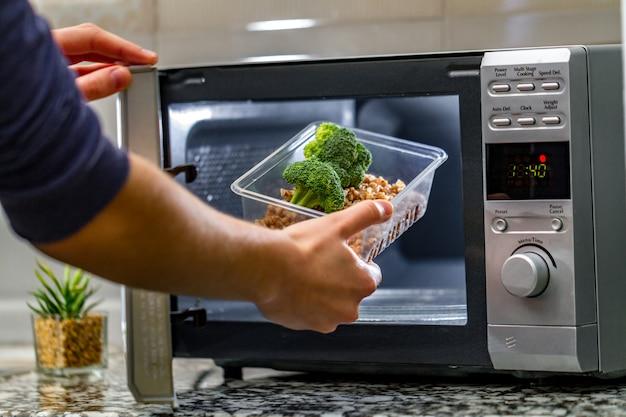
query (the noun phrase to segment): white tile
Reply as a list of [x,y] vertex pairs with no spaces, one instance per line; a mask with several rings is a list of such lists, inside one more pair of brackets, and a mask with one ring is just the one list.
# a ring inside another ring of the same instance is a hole
[[180,31],[209,30],[219,28],[229,28],[233,30],[243,30],[246,24],[255,21],[275,20],[301,18],[316,19],[326,24],[343,24],[349,22],[361,22],[393,20],[412,20],[422,18],[441,17],[443,10],[443,0],[344,0],[340,1],[332,0],[221,0],[180,0],[176,1],[166,0],[158,0],[158,28],[162,31]]
[[353,56],[430,51],[441,49],[442,44],[441,40],[442,26],[439,21],[425,21],[417,23],[401,21],[396,22],[368,23],[323,27],[300,30],[269,32],[227,32],[221,31],[178,33],[174,32],[158,34],[157,41],[161,58],[160,65],[166,66],[175,65],[190,65],[215,62],[229,62],[248,57],[283,55],[308,55],[315,57]]
[[446,16],[482,16],[496,14],[510,14],[548,12],[571,11],[575,10],[582,11],[605,10],[609,9],[619,11],[619,0],[515,0],[445,0],[445,5],[444,12]]
[[609,11],[582,12],[570,11],[569,12],[524,14],[495,17],[489,16],[465,16],[446,18],[445,23],[445,33],[443,43],[446,50],[482,49],[575,44],[604,43],[611,43],[620,42],[620,23],[619,14]]

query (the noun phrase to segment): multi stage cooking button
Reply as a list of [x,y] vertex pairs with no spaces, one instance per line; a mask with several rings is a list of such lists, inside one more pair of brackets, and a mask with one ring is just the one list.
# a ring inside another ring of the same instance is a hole
[[492,120],[492,124],[495,126],[499,127],[506,126],[510,126],[511,124],[511,119],[507,117],[499,117],[497,118],[493,118]]
[[536,121],[534,117],[520,117],[517,119],[517,123],[520,125],[525,125],[523,126],[530,125],[535,125]]
[[544,82],[541,84],[541,88],[544,90],[558,90],[560,87],[560,83],[558,82]]
[[520,91],[532,91],[536,88],[535,87],[533,83],[521,83],[517,84],[517,90]]
[[492,87],[492,91],[497,93],[508,92],[512,89],[511,88],[509,84],[493,84]]
[[542,123],[543,123],[547,125],[553,125],[560,124],[561,122],[561,118],[558,116],[545,116],[541,118]]

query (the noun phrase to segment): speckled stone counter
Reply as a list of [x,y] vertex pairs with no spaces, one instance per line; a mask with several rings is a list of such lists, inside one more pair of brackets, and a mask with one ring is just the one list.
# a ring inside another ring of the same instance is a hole
[[509,378],[417,379],[346,378],[342,377],[278,373],[271,371],[254,371],[247,374],[245,380],[223,380],[221,370],[207,360],[176,360],[174,366],[179,408],[173,411],[169,406],[136,404],[126,388],[122,355],[115,354],[111,357],[109,369],[100,377],[61,379],[48,379],[31,372],[0,376],[0,416],[79,416],[102,417],[129,416],[270,416],[274,417],[309,416],[331,417],[438,416],[626,416],[626,381],[612,382],[570,378],[566,380],[522,381]]

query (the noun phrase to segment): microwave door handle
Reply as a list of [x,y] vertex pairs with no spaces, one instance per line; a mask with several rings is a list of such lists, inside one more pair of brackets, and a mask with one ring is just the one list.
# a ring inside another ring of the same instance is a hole
[[183,172],[185,175],[185,183],[189,184],[193,182],[197,178],[198,172],[197,167],[192,164],[184,164],[173,167],[164,169],[165,172],[169,174],[173,177],[175,177]]

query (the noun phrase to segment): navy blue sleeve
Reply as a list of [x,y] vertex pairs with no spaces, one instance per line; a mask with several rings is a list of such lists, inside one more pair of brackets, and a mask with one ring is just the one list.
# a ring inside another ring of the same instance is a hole
[[74,75],[53,40],[47,23],[35,14],[26,0],[0,0],[0,201],[15,233],[32,242],[42,243],[60,240],[78,231],[113,199],[125,182],[129,171],[128,156],[103,137],[96,115],[85,103],[75,84]]

